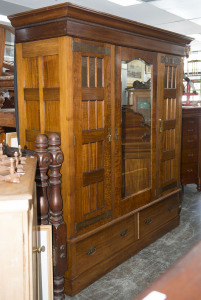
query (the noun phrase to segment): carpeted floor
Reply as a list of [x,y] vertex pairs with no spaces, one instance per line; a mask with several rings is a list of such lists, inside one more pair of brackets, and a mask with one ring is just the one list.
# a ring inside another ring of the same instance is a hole
[[184,188],[180,225],[176,228],[132,257],[91,285],[73,297],[66,296],[64,300],[87,300],[131,300],[145,288],[155,279],[161,274],[173,263],[193,246],[197,241],[201,240],[201,192],[197,192],[196,185],[187,185]]

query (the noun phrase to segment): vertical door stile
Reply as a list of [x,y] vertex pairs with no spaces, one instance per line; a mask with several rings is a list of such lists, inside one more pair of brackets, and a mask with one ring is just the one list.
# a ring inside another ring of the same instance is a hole
[[116,127],[119,134],[119,138],[115,143],[115,153],[114,157],[115,161],[114,167],[115,165],[115,213],[115,217],[119,217],[121,214],[120,204],[121,186],[121,172],[122,174],[121,165],[121,52],[122,48],[118,46],[115,50],[115,78],[116,82],[115,87],[115,127]]
[[67,201],[63,201],[63,213],[64,221],[71,225],[67,227],[67,238],[71,237],[73,232],[74,216],[71,212],[75,210],[74,206],[75,204],[75,167],[74,160],[75,162],[74,149],[74,124],[73,120],[74,116],[73,99],[73,78],[74,80],[73,71],[72,42],[72,37],[59,37],[59,63],[60,85],[60,117],[61,139],[62,150],[65,154],[65,158],[62,167],[62,182],[66,184],[62,184],[62,197]]
[[111,180],[111,199],[112,209],[112,213],[113,219],[115,216],[115,168],[115,155],[116,143],[118,142],[119,138],[119,130],[116,124],[115,117],[116,112],[115,105],[116,98],[115,95],[115,47],[113,44],[111,47],[111,131],[113,139],[113,141],[111,145],[111,176],[110,174]]
[[43,93],[43,58],[44,57],[40,56],[38,58],[38,66],[39,84],[39,99],[40,105],[39,103],[40,109],[40,131],[43,135],[45,132],[45,118],[44,120],[45,112],[44,102]]
[[[26,143],[26,125],[24,121],[24,117],[26,120],[26,114],[24,96],[24,74],[23,59],[22,48],[22,44],[18,43],[20,44],[16,44],[16,54],[17,74],[17,82],[18,100],[18,104],[19,124],[19,143],[20,143],[22,147],[24,147]],[[22,117],[19,116],[21,115]]]

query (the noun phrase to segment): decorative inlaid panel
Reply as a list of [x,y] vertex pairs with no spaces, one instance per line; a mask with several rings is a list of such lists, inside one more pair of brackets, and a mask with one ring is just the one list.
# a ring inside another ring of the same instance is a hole
[[82,117],[83,127],[82,125],[83,130],[88,130],[99,129],[104,128],[104,100],[94,100],[90,101],[82,101]]
[[39,105],[40,105],[39,101],[26,101],[26,116],[32,116],[31,118],[29,117],[26,118],[26,125],[28,130],[36,130],[40,131],[40,109]]
[[88,87],[92,87],[90,88],[97,87],[103,87],[103,59],[98,57],[92,56],[94,57],[88,56],[82,56],[81,69],[82,67],[82,86],[83,88]]
[[104,150],[104,142],[102,141],[98,141],[100,142],[96,142],[85,144],[82,145],[82,165],[83,173],[85,172],[89,172],[91,171],[100,169],[104,167],[104,154],[103,156]]
[[168,99],[164,99],[165,110],[164,119],[164,120],[175,119],[176,117],[176,99],[170,98],[166,98]]
[[59,132],[60,130],[60,112],[59,101],[45,101],[45,132]]
[[82,191],[83,205],[83,211],[84,215],[86,215],[98,209],[100,209],[104,207],[104,182],[102,181],[97,183],[96,183],[83,187]]
[[43,76],[44,88],[50,88],[59,87],[59,62],[58,55],[53,55],[51,56],[47,56],[43,57]]
[[174,179],[175,175],[175,159],[172,159],[168,160],[163,163],[164,173],[164,182],[167,182],[173,179]]
[[38,58],[36,57],[32,58],[25,58],[24,61],[24,87],[27,88],[38,88],[39,86],[39,77],[38,62]]
[[176,67],[174,66],[170,66],[166,65],[165,68],[164,84],[164,88],[176,88]]

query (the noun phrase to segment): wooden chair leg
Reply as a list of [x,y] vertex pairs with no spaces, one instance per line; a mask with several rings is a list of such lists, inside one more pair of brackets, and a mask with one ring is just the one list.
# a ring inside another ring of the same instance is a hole
[[36,156],[38,161],[36,173],[37,196],[38,202],[38,220],[39,224],[41,224],[45,225],[49,223],[49,207],[47,194],[48,182],[48,177],[47,173],[50,162],[51,157],[49,152],[48,151],[48,140],[45,134],[40,134],[36,137],[35,146],[36,146],[35,155]]
[[49,149],[48,150],[51,156],[51,162],[49,166],[49,171],[50,194],[49,203],[49,223],[52,224],[53,238],[53,275],[54,297],[55,300],[60,300],[64,299],[64,275],[67,269],[67,256],[66,252],[67,240],[66,225],[63,220],[62,211],[63,203],[61,195],[61,176],[60,171],[61,165],[63,161],[63,154],[60,148],[60,138],[57,134],[53,133],[48,136]]

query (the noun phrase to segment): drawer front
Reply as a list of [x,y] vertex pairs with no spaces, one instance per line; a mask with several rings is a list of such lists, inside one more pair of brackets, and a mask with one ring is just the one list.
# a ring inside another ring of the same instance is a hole
[[190,119],[184,119],[183,122],[183,135],[192,135],[197,134],[197,120],[189,118]]
[[76,264],[77,268],[76,273],[79,274],[88,269],[96,264],[112,255],[113,253],[117,252],[121,249],[137,240],[138,236],[137,219],[137,215],[134,215],[122,221],[117,224],[111,226],[81,241],[77,242],[75,248],[76,254]]
[[139,213],[139,220],[140,238],[153,231],[160,227],[178,215],[179,207],[179,195],[177,194],[172,196],[145,209]]
[[182,148],[185,149],[190,149],[197,148],[197,136],[195,135],[191,135],[193,136],[183,136],[182,144]]
[[197,177],[198,173],[198,168],[197,164],[182,164],[182,179],[183,177],[188,178],[193,177],[191,178]]
[[198,154],[197,149],[191,149],[189,150],[183,150],[182,153],[182,164],[185,163],[197,163],[198,158]]

